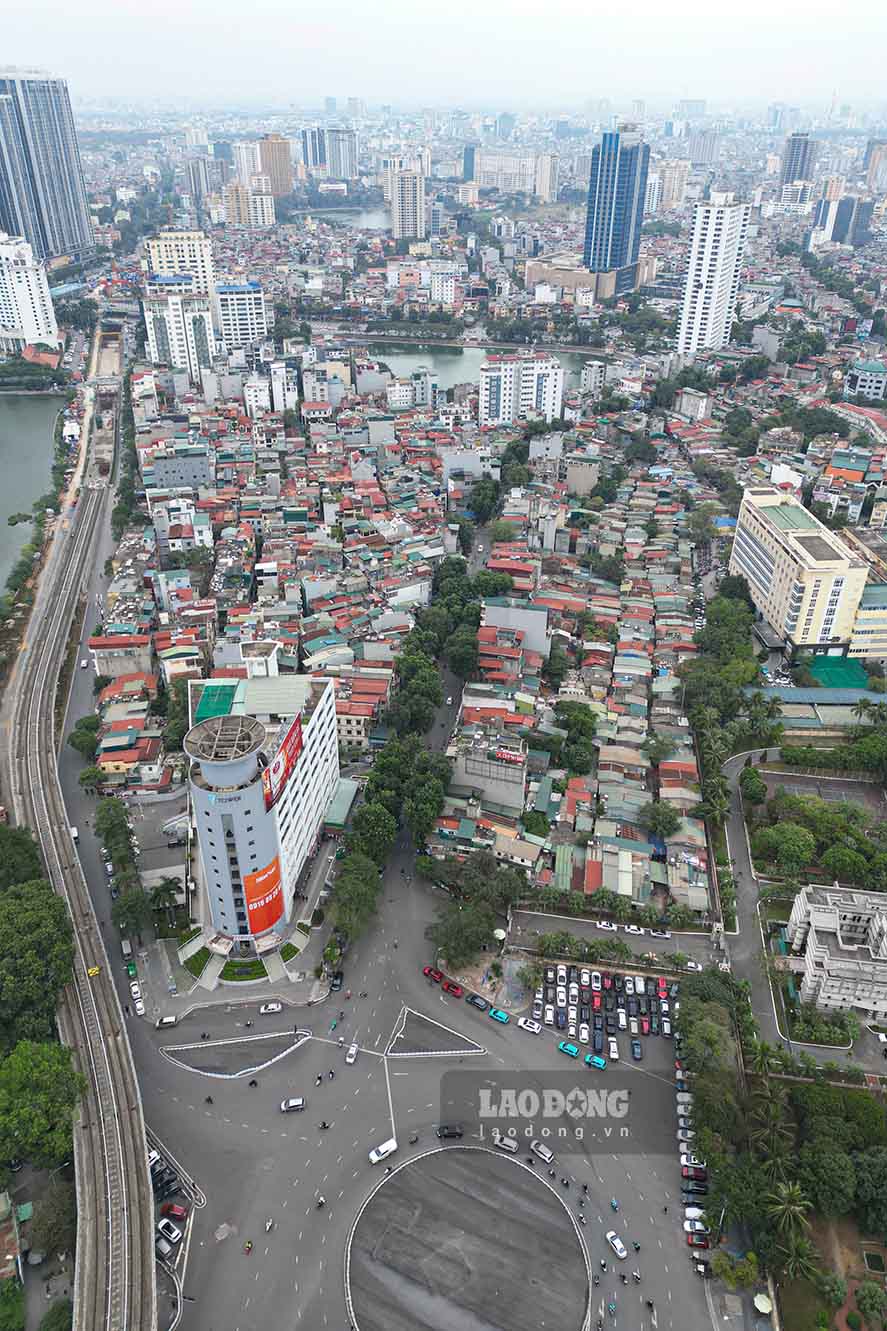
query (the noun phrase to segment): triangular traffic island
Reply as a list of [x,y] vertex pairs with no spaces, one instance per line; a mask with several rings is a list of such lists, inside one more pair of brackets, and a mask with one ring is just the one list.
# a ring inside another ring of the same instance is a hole
[[281,1033],[263,1036],[191,1042],[187,1044],[165,1046],[160,1050],[163,1057],[186,1070],[200,1074],[229,1078],[237,1078],[254,1073],[285,1057],[296,1050],[309,1038],[304,1034]]
[[387,1057],[434,1057],[482,1055],[488,1052],[483,1046],[462,1033],[410,1008],[403,1007],[385,1052]]

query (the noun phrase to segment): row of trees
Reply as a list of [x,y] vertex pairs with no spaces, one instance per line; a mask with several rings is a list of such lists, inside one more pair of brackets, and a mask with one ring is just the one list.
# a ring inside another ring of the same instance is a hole
[[476,851],[462,863],[455,860],[440,861],[422,856],[416,860],[417,871],[430,880],[448,888],[451,900],[439,909],[437,919],[428,932],[437,950],[451,969],[458,970],[474,961],[479,953],[493,942],[493,935],[498,923],[526,890],[526,877],[522,871],[502,864],[489,851]]

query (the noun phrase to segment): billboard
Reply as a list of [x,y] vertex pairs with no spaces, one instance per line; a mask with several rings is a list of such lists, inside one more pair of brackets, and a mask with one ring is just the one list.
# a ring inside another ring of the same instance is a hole
[[251,933],[257,934],[271,928],[281,918],[283,911],[283,898],[279,859],[276,855],[273,860],[263,868],[253,873],[244,875],[245,896],[247,907],[248,924]]
[[283,792],[303,747],[301,717],[297,716],[290,727],[274,759],[262,774],[262,781],[265,807],[267,812],[272,809]]

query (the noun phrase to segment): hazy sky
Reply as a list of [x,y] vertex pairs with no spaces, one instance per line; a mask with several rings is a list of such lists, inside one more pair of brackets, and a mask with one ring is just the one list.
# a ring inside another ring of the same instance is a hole
[[834,91],[841,102],[886,104],[887,5],[881,0],[841,6],[830,0],[676,0],[672,3],[641,0],[362,0],[83,0],[68,6],[53,0],[4,5],[2,48],[3,63],[44,66],[68,78],[75,99],[106,95],[220,103],[310,103],[327,94],[414,105],[463,103],[483,107],[580,107],[589,97],[646,98],[659,105],[681,96],[705,96],[721,105],[766,100],[828,103]]

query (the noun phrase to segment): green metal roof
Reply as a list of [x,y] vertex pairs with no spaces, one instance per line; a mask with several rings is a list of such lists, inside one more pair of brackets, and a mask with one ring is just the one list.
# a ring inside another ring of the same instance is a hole
[[765,509],[766,516],[782,531],[796,531],[819,532],[820,526],[816,519],[805,509],[799,505],[789,504],[779,504]]
[[211,684],[205,686],[202,692],[195,717],[195,723],[208,719],[229,714],[237,688],[237,683]]

